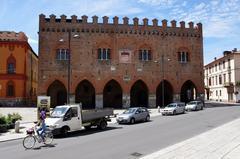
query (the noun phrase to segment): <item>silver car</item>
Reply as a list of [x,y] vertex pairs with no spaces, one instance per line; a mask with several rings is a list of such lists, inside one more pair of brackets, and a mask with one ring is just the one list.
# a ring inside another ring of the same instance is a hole
[[203,103],[200,101],[192,101],[188,103],[187,102],[185,109],[185,110],[189,111],[190,110],[202,110],[203,108]]
[[179,103],[172,103],[167,105],[164,109],[160,109],[161,114],[164,115],[170,115],[168,114],[175,115],[181,113],[185,113],[185,103],[177,102]]
[[146,109],[148,108],[140,107],[132,107],[134,108],[129,108],[121,114],[117,116],[116,121],[117,119],[117,123],[129,123],[134,124],[135,122],[144,121],[149,121],[150,119],[150,115],[148,110]]

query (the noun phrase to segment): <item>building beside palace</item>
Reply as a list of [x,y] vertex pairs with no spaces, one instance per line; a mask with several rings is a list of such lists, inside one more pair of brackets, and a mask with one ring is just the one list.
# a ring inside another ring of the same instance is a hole
[[240,102],[240,52],[236,49],[235,49],[231,51],[224,51],[223,55],[224,56],[218,59],[216,57],[213,61],[208,64],[204,66],[205,76],[204,83],[205,81],[205,99],[210,100],[228,102]]
[[27,36],[22,32],[17,33],[15,32],[4,31],[0,31],[0,106],[31,106],[36,100],[37,88],[38,80],[37,82],[38,76],[38,57],[32,49],[28,42]]
[[171,25],[169,25],[167,20],[163,20],[159,26],[157,19],[153,19],[151,25],[146,17],[140,23],[138,18],[133,18],[133,23],[129,23],[129,17],[123,17],[123,23],[119,22],[119,18],[115,16],[113,22],[109,22],[109,17],[104,16],[100,23],[97,16],[93,16],[91,23],[86,15],[82,16],[80,20],[74,15],[68,18],[64,15],[57,19],[55,15],[46,16],[41,13],[39,23],[39,95],[44,95],[51,96],[51,104],[53,107],[68,102],[68,96],[71,103],[82,103],[83,108],[101,108],[105,107],[124,108],[131,106],[138,106],[153,107],[165,105],[173,101],[181,101],[186,102],[198,98],[203,98],[204,94],[203,55],[203,47],[202,24],[199,23],[195,26],[193,22],[189,22],[187,28],[182,20],[179,26],[175,20],[171,20]]

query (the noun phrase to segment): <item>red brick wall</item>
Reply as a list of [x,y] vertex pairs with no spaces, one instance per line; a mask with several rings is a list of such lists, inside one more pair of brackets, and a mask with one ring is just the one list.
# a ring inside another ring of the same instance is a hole
[[[183,22],[180,27],[176,27],[172,22],[172,26],[167,26],[161,25],[155,26],[144,24],[146,25],[120,24],[112,24],[105,21],[106,24],[100,23],[93,24],[92,22],[87,22],[86,17],[82,17],[77,23],[75,20],[77,16],[64,22],[65,17],[63,15],[60,19],[56,19],[53,15],[48,18],[40,14],[39,35],[39,88],[38,90],[40,95],[46,95],[49,85],[55,80],[59,80],[67,87],[67,63],[63,64],[56,61],[56,50],[60,48],[68,48],[68,34],[67,30],[71,29],[71,36],[78,34],[79,38],[71,38],[71,67],[72,71],[71,78],[71,93],[74,94],[76,87],[82,80],[86,79],[92,83],[97,94],[102,94],[105,84],[113,78],[121,85],[124,94],[129,94],[131,87],[136,81],[140,79],[145,82],[149,90],[149,94],[156,94],[156,89],[162,80],[162,67],[161,58],[164,54],[164,78],[172,85],[174,94],[180,94],[183,83],[190,79],[195,84],[198,94],[204,94],[203,75],[203,46],[202,27],[200,23],[194,28],[192,23],[187,28]],[[111,49],[111,59],[109,63],[97,61],[97,49],[100,47],[107,47]],[[150,48],[152,53],[152,60],[145,62],[138,61],[138,50],[142,48]],[[131,50],[131,63],[125,64],[119,62],[119,50],[126,49]],[[190,55],[190,61],[186,63],[179,63],[177,51],[182,48],[186,48]],[[126,75],[130,75],[130,81],[125,82],[122,78]],[[111,72],[111,66],[117,69]],[[137,71],[137,68],[142,68],[141,72]],[[64,42],[60,42],[59,39],[64,39]],[[154,63],[157,59],[160,63]],[[62,31],[64,28],[65,32]]]

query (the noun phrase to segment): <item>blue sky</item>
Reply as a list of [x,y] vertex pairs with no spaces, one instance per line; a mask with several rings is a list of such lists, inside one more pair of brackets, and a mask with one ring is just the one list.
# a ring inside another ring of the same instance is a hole
[[36,53],[38,53],[38,28],[39,14],[44,13],[47,17],[51,14],[54,14],[58,17],[64,13],[68,17],[75,14],[79,18],[83,15],[87,15],[90,22],[93,15],[97,15],[98,17],[109,16],[111,23],[112,17],[117,16],[121,19],[125,16],[129,17],[131,22],[133,17],[139,17],[140,20],[146,17],[149,19],[151,25],[151,19],[157,18],[160,22],[163,18],[169,21],[175,19],[178,23],[183,20],[187,23],[193,21],[195,24],[199,22],[203,23],[204,43],[204,64],[208,63],[214,59],[214,57],[221,57],[224,50],[231,50],[234,48],[240,49],[240,0],[162,0],[1,0],[0,21],[0,31],[13,31],[17,32],[22,31],[26,33],[29,38],[30,44]]

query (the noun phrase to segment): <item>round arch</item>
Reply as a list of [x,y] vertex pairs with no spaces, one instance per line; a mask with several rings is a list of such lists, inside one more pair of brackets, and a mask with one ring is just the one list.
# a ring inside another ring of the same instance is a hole
[[80,103],[82,104],[82,108],[85,109],[95,109],[95,89],[93,85],[87,80],[82,80],[84,81],[80,82],[76,88],[75,93],[75,101],[76,103]]
[[62,105],[66,103],[67,101],[67,91],[63,83],[58,80],[56,80],[50,84],[47,90],[47,95],[51,97],[51,107],[54,107],[58,105]]
[[118,108],[122,108],[122,89],[120,85],[117,81],[112,79],[112,80],[109,81],[105,86],[103,92],[103,106],[106,107]]
[[161,82],[158,86],[156,90],[156,106],[160,106],[163,107],[172,102],[173,100],[173,89],[172,85],[167,81],[165,80]]
[[195,84],[190,80],[187,81],[182,85],[181,90],[181,102],[183,102],[187,103],[192,100],[195,100],[196,98],[197,90]]
[[130,106],[133,107],[148,107],[148,90],[147,85],[141,80],[139,80],[135,82],[131,88],[130,93]]

